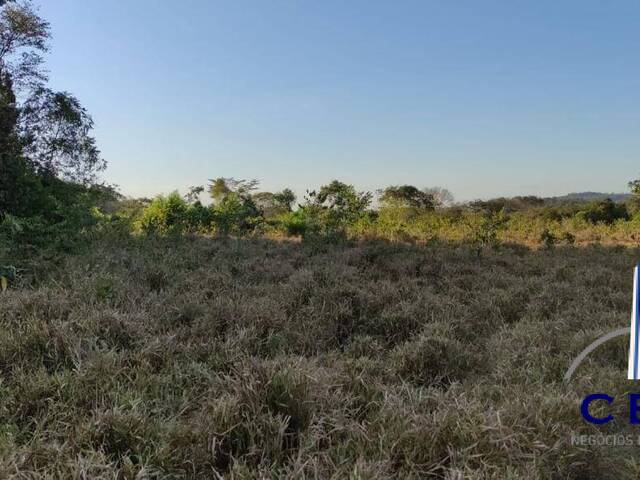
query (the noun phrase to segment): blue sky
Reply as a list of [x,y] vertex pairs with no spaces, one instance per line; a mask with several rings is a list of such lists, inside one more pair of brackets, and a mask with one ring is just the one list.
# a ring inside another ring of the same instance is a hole
[[640,1],[540,0],[468,1],[255,0],[180,0],[40,0],[42,15],[50,21],[54,38],[48,60],[52,87],[76,94],[95,118],[97,139],[109,166],[103,177],[129,195],[152,195],[199,184],[217,175],[260,179],[265,190],[291,187],[298,193],[336,178],[370,191],[393,183],[448,187],[460,200],[519,194],[551,195],[586,190],[625,192],[627,181],[640,175]]

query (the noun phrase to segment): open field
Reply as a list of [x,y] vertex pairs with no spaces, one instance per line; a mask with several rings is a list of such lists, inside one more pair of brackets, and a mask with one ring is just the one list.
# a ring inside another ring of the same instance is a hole
[[[626,389],[626,337],[602,346],[577,372],[569,386],[561,378],[574,357],[597,336],[629,324],[632,267],[640,252],[631,248],[595,246],[531,250],[514,244],[484,250],[479,258],[474,247],[434,242],[422,247],[373,241],[334,246],[259,239],[137,238],[96,241],[76,255],[23,258],[21,278],[0,297],[0,478],[234,478],[446,478],[543,479],[638,478],[640,458],[633,447],[571,447],[570,435],[597,431],[580,418],[579,404],[585,394],[600,391],[621,395]],[[621,401],[612,408],[621,419],[627,411]],[[613,423],[607,428],[618,434],[626,423]]]

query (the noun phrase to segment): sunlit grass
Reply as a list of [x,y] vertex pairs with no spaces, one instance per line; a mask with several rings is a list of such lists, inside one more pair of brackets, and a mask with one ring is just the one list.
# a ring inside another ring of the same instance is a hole
[[[628,248],[562,246],[531,250],[518,244],[486,248],[478,255],[475,246],[441,241],[421,245],[368,241],[324,246],[272,239],[193,238],[126,238],[93,242],[81,254],[24,260],[29,269],[0,298],[0,477],[29,478],[263,478],[461,478],[632,478],[634,451],[570,446],[570,434],[595,432],[580,418],[579,403],[584,394],[602,390],[620,395],[630,387],[625,380],[625,339],[602,347],[577,372],[571,385],[562,384],[562,375],[577,353],[599,335],[628,324],[632,268],[640,251]],[[615,404],[613,412],[623,418],[624,404]]]

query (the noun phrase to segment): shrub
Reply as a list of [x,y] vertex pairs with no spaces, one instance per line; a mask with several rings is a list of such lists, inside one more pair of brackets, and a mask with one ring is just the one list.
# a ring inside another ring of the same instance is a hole
[[191,232],[205,232],[210,229],[214,219],[214,215],[210,209],[204,206],[197,200],[194,204],[189,205],[185,213],[185,218],[186,228]]
[[562,236],[561,238],[565,243],[569,245],[573,245],[575,242],[575,235],[569,232],[565,232]]
[[323,186],[317,191],[308,192],[307,203],[300,208],[307,219],[307,226],[305,234],[305,238],[309,236],[319,236],[332,240],[345,238],[347,228],[355,223],[364,215],[371,202],[372,196],[370,192],[357,192],[354,186],[335,180],[329,184]]
[[231,192],[216,204],[212,208],[212,214],[213,222],[218,232],[225,235],[232,233],[239,234],[243,234],[253,230],[262,223],[263,219],[258,209],[250,196],[245,196],[235,192]]
[[500,242],[498,236],[499,232],[505,228],[507,219],[503,209],[497,213],[491,212],[481,214],[475,217],[475,222],[471,223],[472,237],[472,243],[477,250],[479,256],[483,247],[496,247]]
[[208,190],[213,201],[212,210],[213,222],[218,233],[225,235],[232,233],[237,234],[243,234],[254,230],[264,223],[264,218],[251,193],[259,185],[255,179],[250,181],[219,177],[210,181]]
[[612,224],[618,220],[628,220],[630,216],[626,205],[622,203],[615,203],[610,198],[602,201],[591,203],[585,208],[579,211],[576,215],[577,218],[582,219],[593,224],[601,223]]
[[141,230],[146,233],[171,234],[182,233],[188,225],[187,216],[188,205],[178,192],[174,191],[166,197],[161,195],[155,198],[144,210],[138,223]]
[[557,240],[556,236],[546,228],[542,231],[542,232],[540,236],[540,241],[545,248],[551,248],[556,244]]

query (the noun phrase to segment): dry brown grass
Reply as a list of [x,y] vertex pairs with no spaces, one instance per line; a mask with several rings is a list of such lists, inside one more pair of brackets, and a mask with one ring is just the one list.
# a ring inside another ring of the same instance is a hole
[[[58,258],[15,260],[27,267],[20,281],[0,298],[0,478],[252,478],[434,478],[539,479],[637,478],[636,451],[617,448],[578,448],[570,445],[570,434],[595,432],[580,417],[579,404],[584,394],[599,391],[620,394],[630,388],[625,379],[626,339],[602,346],[578,372],[570,386],[562,383],[562,375],[577,353],[599,335],[628,324],[632,269],[639,250],[617,247],[567,247],[535,251],[517,245],[484,251],[479,259],[472,248],[457,244],[406,245],[377,242],[325,247],[263,239],[221,240],[194,237],[177,239],[133,239],[95,242],[87,252]],[[604,431],[620,431],[625,423],[616,423]],[[624,416],[624,405],[615,405],[616,412]]]

